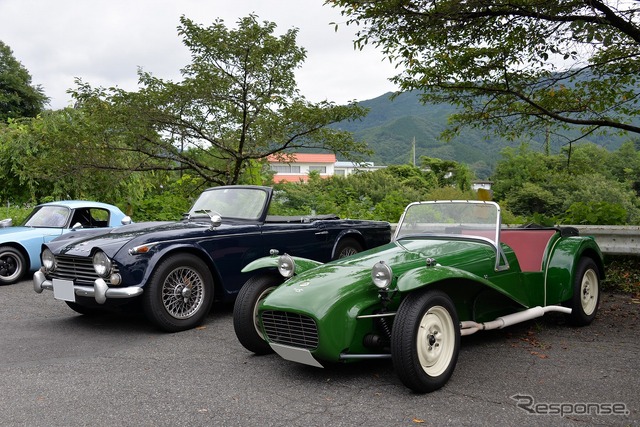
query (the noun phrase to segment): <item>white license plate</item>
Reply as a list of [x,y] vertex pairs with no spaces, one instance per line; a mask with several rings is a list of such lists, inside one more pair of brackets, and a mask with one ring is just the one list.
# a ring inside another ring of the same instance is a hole
[[53,279],[53,288],[54,298],[66,301],[75,302],[75,298],[74,285],[73,281],[69,280]]

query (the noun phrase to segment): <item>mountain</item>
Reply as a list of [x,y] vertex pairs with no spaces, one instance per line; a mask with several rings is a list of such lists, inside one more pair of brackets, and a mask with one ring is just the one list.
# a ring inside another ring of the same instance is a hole
[[[455,110],[455,106],[444,104],[422,104],[419,100],[417,92],[402,93],[391,101],[391,92],[373,99],[358,103],[369,110],[368,115],[360,121],[340,124],[341,129],[353,132],[356,139],[366,141],[374,152],[371,161],[378,165],[404,164],[413,162],[413,142],[415,138],[415,158],[417,163],[421,155],[468,164],[480,179],[488,178],[500,156],[500,151],[507,146],[518,146],[524,141],[508,141],[478,129],[463,129],[460,134],[449,142],[445,142],[439,139],[439,135],[446,129],[448,118]],[[611,150],[617,149],[628,137],[591,135],[588,139],[582,139],[580,143],[592,142]],[[549,143],[550,153],[558,153],[568,139],[557,137],[551,137]],[[532,150],[544,150],[545,134],[527,143]],[[567,132],[568,137],[575,137],[580,134],[577,130]]]

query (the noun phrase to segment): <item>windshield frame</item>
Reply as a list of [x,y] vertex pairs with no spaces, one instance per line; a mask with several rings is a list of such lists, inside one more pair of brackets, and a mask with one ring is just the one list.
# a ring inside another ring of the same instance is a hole
[[[402,239],[431,237],[440,239],[467,240],[481,241],[492,246],[496,252],[496,271],[505,270],[510,267],[500,244],[501,216],[501,209],[497,203],[489,201],[459,200],[437,200],[410,203],[405,209],[396,227],[392,241],[397,241]],[[426,218],[429,222],[418,222],[415,218]]]
[[214,187],[203,191],[193,204],[187,214],[187,218],[192,219],[202,217],[209,218],[211,214],[218,214],[224,219],[228,219],[254,221],[264,220],[268,207],[271,194],[267,187],[251,186],[222,186],[220,187]]

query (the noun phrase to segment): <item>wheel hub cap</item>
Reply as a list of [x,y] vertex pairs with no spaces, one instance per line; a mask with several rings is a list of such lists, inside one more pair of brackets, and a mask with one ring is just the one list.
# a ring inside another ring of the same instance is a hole
[[188,285],[184,285],[183,283],[182,288],[180,294],[184,300],[186,302],[187,302],[191,295],[191,289]]

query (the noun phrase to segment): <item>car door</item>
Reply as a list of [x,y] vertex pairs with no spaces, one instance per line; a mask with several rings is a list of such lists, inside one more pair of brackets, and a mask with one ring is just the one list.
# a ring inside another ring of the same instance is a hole
[[298,256],[312,259],[323,262],[328,262],[331,258],[331,252],[333,248],[333,239],[330,231],[324,225],[324,221],[273,223],[268,222],[263,224],[262,229],[262,233],[265,243],[264,256],[268,255],[271,249],[276,249],[281,254],[287,253],[294,256]]

